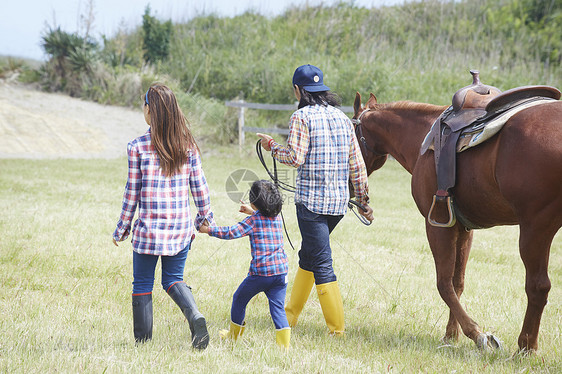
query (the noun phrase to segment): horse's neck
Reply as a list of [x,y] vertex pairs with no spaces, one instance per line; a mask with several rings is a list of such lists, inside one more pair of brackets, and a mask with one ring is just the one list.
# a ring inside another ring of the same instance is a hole
[[383,116],[386,120],[382,121],[387,144],[389,147],[388,152],[411,174],[419,156],[420,147],[432,124],[446,107],[442,107],[429,104],[425,104],[409,102],[399,102],[386,105]]

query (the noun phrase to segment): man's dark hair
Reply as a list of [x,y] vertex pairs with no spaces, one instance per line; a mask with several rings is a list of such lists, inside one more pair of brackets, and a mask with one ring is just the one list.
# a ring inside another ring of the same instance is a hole
[[276,217],[281,211],[283,202],[282,197],[277,187],[272,182],[264,180],[258,180],[253,183],[250,189],[249,195],[250,201],[265,217]]
[[320,105],[325,106],[329,105],[337,107],[341,105],[341,101],[340,97],[336,94],[330,91],[310,92],[306,90],[302,87],[298,86],[300,92],[301,98],[298,107],[299,109],[309,105]]

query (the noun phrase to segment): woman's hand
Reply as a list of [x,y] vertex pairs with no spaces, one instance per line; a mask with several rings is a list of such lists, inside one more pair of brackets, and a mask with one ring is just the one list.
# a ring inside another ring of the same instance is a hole
[[118,242],[113,238],[113,244],[116,246],[118,246]]
[[257,136],[261,138],[261,144],[263,148],[267,151],[271,151],[271,143],[273,140],[274,139],[270,136],[266,134],[256,133]]

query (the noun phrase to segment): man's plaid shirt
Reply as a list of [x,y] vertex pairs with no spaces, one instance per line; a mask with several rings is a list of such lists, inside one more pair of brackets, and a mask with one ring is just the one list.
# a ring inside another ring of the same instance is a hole
[[349,197],[348,178],[352,182],[357,200],[363,204],[367,204],[369,200],[368,193],[368,181],[365,166],[351,121],[343,112],[332,106],[313,105],[304,107],[293,113],[290,122],[290,131],[286,147],[273,141],[272,146],[272,154],[279,162],[298,168],[297,173],[295,201],[303,204],[311,211],[319,214],[336,215],[346,214]]
[[[150,128],[144,135],[135,139],[128,144],[128,178],[123,199],[122,212],[113,236],[115,240],[119,241],[127,238],[131,229],[131,225],[137,206],[139,207],[138,219],[134,222],[132,241],[133,249],[140,254],[171,256],[175,255],[187,246],[195,236],[195,232],[206,218],[213,225],[213,215],[210,209],[209,189],[202,169],[200,157],[197,150],[192,150],[188,161],[176,175],[167,178],[162,172],[157,154],[151,145]],[[190,191],[198,212],[194,223],[190,215],[189,193]]]
[[280,216],[272,217],[267,217],[261,214],[258,210],[237,224],[232,226],[223,226],[225,227],[213,226],[209,227],[209,235],[223,239],[234,239],[249,235],[250,240],[251,254],[252,258],[248,275],[269,276],[284,274],[288,272],[288,262],[286,254],[283,247],[282,221]]

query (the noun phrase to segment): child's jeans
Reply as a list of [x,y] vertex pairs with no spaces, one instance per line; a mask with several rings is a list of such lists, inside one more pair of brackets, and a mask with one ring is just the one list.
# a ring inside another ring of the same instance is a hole
[[270,276],[262,276],[250,275],[245,278],[234,294],[231,310],[231,321],[239,325],[243,325],[245,318],[245,313],[246,307],[250,300],[256,295],[261,292],[265,293],[269,301],[269,305],[270,313],[276,329],[281,329],[289,327],[284,307],[284,303],[286,294],[287,282],[287,274]]
[[159,257],[161,258],[162,274],[161,284],[165,291],[175,283],[183,281],[185,263],[188,252],[190,248],[190,244],[174,256],[160,256],[144,254],[139,254],[133,250],[133,294],[137,295],[152,292],[154,284],[155,272],[155,268]]

